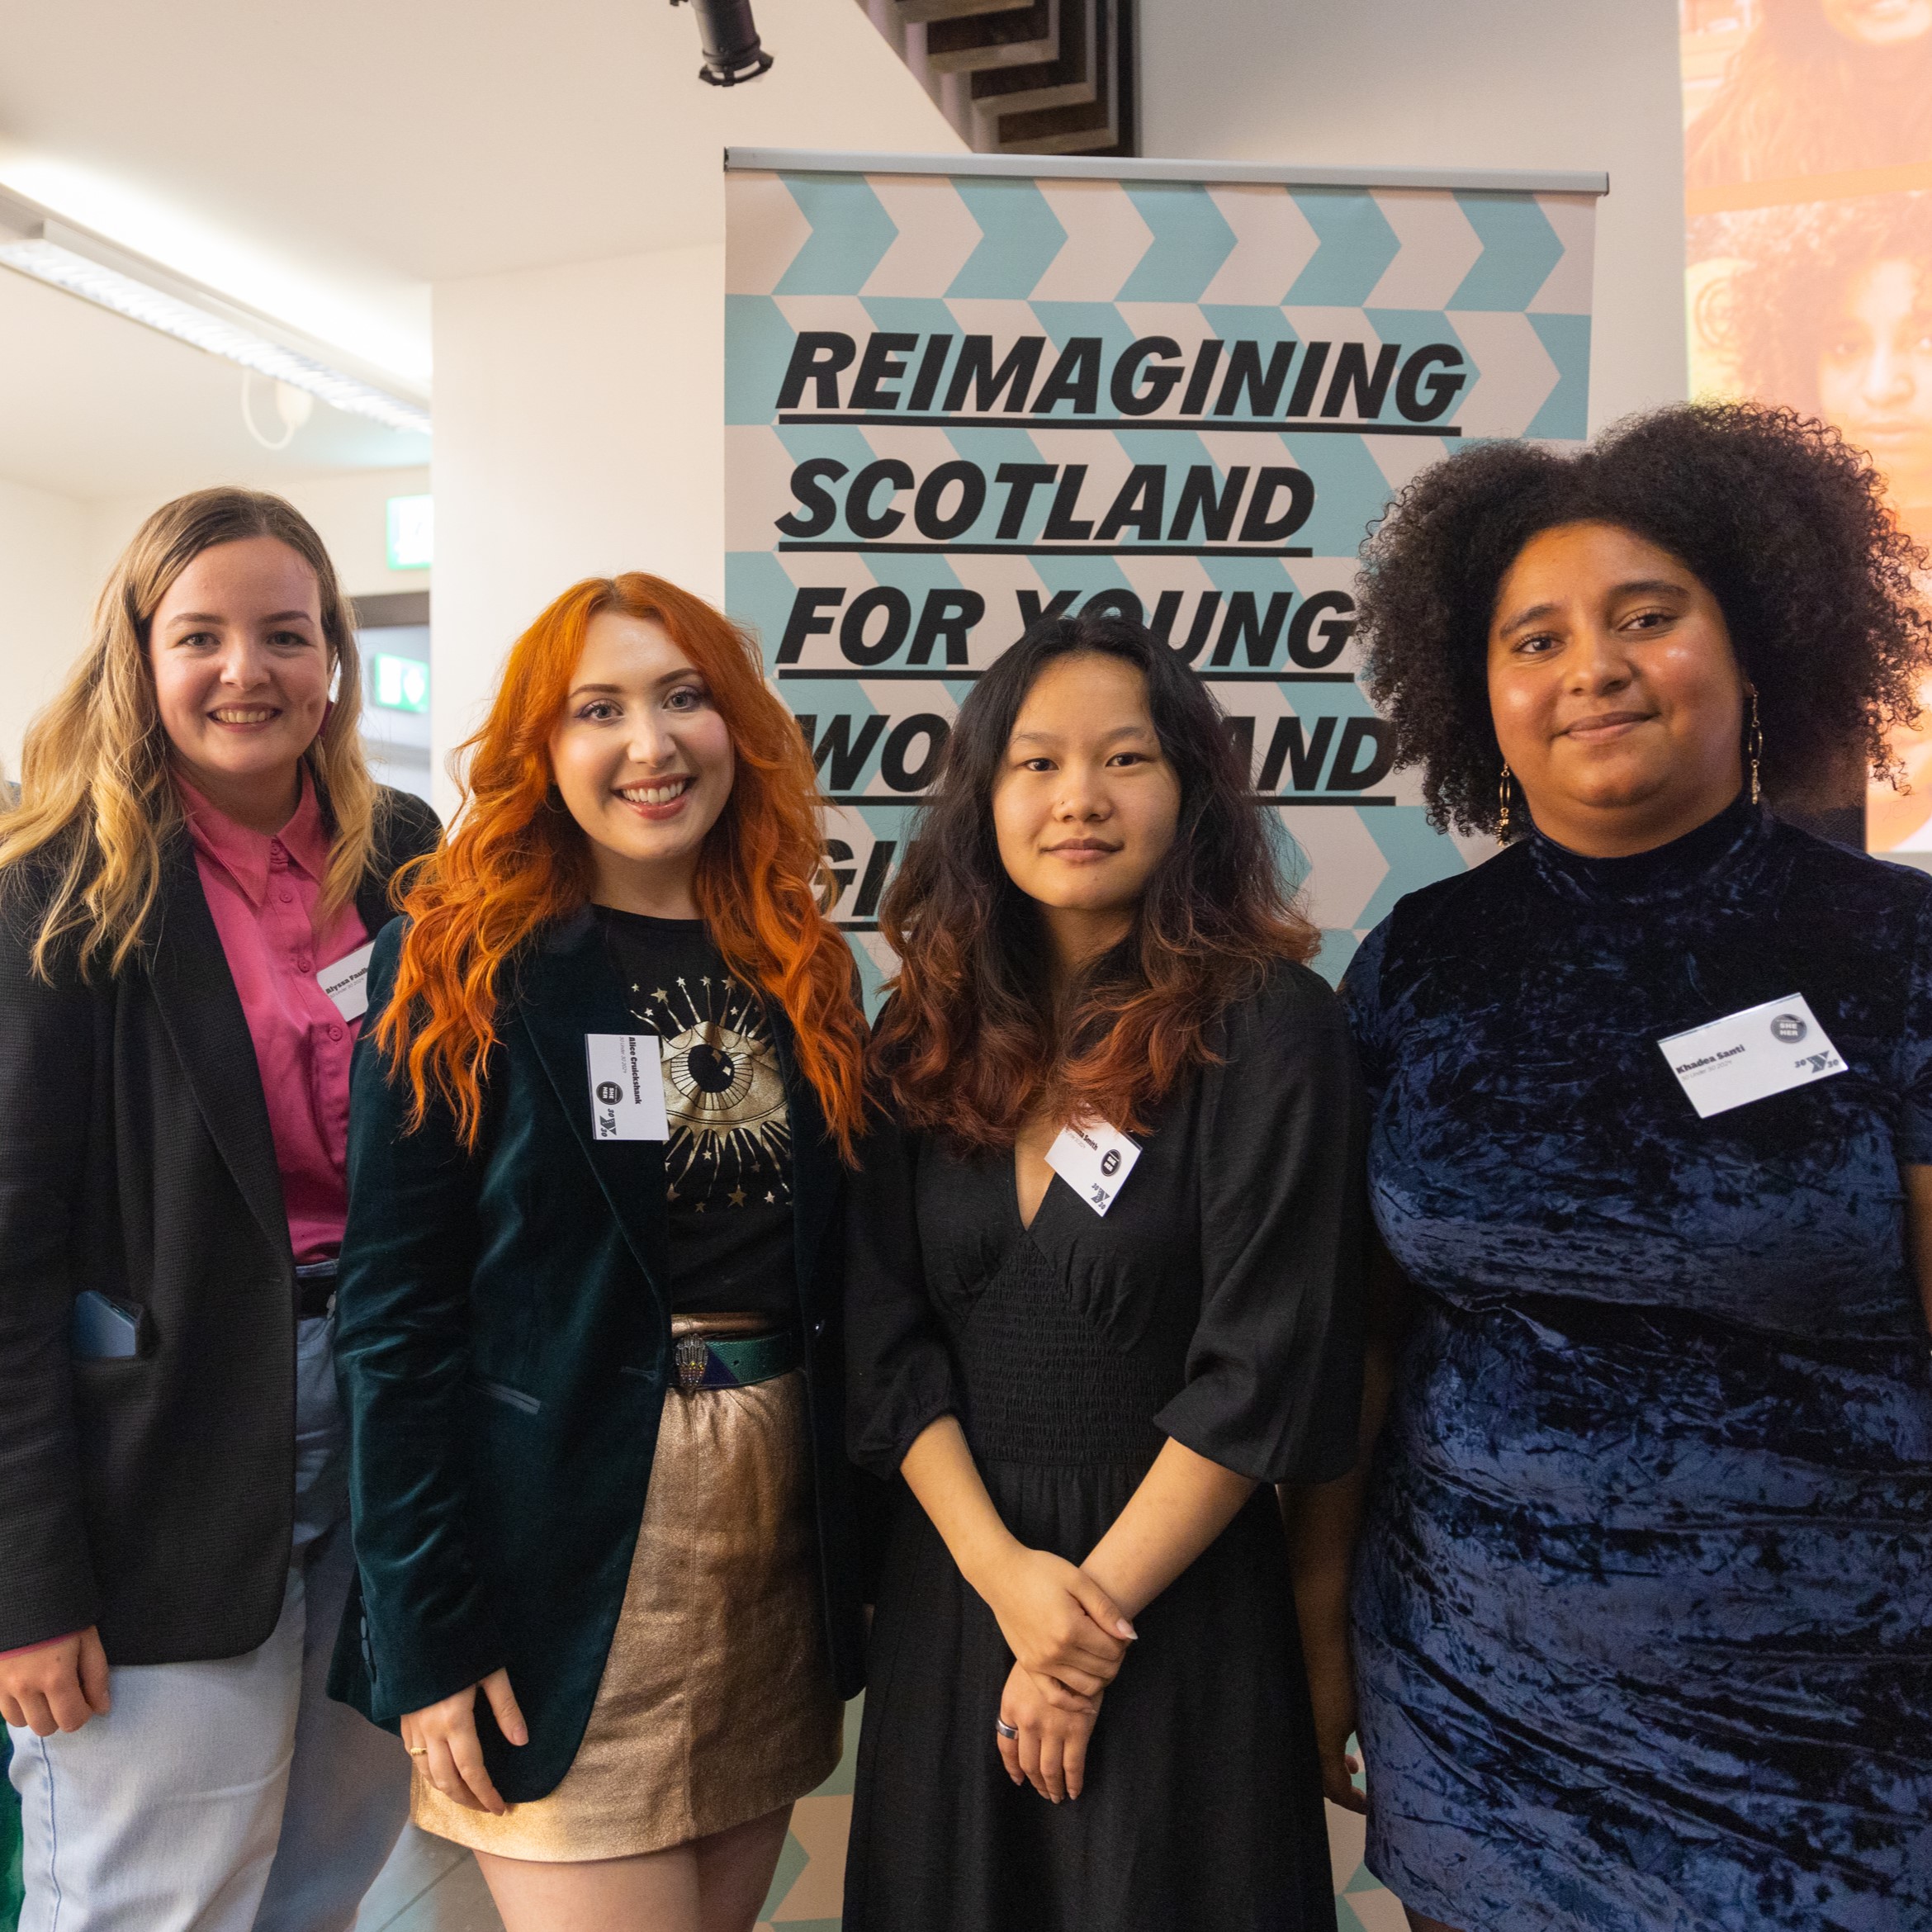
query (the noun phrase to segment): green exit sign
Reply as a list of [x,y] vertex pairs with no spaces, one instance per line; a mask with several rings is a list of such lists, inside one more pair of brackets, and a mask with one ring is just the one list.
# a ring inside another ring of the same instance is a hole
[[375,703],[386,708],[424,714],[429,710],[429,666],[419,661],[378,653],[372,658],[372,683]]
[[429,569],[432,563],[433,525],[432,495],[425,494],[387,499],[387,559],[389,568],[394,571]]

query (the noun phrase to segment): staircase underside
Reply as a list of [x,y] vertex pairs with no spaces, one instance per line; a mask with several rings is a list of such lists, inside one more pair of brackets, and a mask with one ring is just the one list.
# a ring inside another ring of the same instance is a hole
[[1130,0],[860,0],[974,149],[983,152],[1061,154],[1131,154],[1134,149]]

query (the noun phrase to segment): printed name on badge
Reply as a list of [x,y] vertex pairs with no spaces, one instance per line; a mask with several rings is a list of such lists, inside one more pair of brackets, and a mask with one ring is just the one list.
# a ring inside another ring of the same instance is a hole
[[586,1035],[585,1044],[594,1139],[599,1141],[663,1141],[669,1133],[661,1070],[661,1041],[652,1034]]
[[357,950],[320,969],[315,976],[322,991],[330,998],[345,1022],[363,1018],[367,1007],[367,979],[375,942],[371,941]]
[[1704,1118],[1846,1071],[1846,1064],[1802,997],[1796,995],[1769,1002],[1659,1041],[1659,1046],[1700,1117]]
[[1142,1152],[1135,1143],[1103,1122],[1067,1126],[1058,1136],[1045,1156],[1049,1167],[1073,1188],[1097,1215],[1105,1216]]

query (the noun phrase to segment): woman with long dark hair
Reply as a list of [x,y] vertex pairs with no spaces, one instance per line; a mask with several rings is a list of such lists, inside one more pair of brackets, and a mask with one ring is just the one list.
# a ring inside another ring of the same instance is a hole
[[871,1058],[887,1117],[868,1146],[850,1225],[851,1447],[863,1467],[904,1481],[879,1585],[846,1890],[849,1932],[1064,1932],[1333,1927],[1334,1917],[1315,1750],[1276,1483],[1333,1477],[1351,1463],[1359,1365],[1354,1317],[1362,1105],[1344,1026],[1328,988],[1305,966],[1316,935],[1290,903],[1247,778],[1206,689],[1140,626],[1085,618],[1037,627],[982,680],[961,709],[932,801],[881,914],[902,965]]
[[574,585],[519,639],[468,761],[466,807],[378,943],[371,975],[378,1025],[357,1059],[340,1352],[352,1423],[352,1492],[359,1579],[332,1688],[401,1735],[417,1765],[412,1813],[420,1827],[472,1848],[510,1932],[750,1932],[784,1844],[792,1803],[832,1771],[842,1745],[842,1700],[859,1688],[859,1605],[848,1467],[841,1451],[841,1163],[861,1123],[863,1029],[848,949],[822,912],[823,851],[812,760],[796,723],[763,680],[755,645],[718,611],[661,579],[630,573]]
[[1932,83],[1932,7],[1925,0],[1759,0],[1759,21],[1745,36],[1712,101],[1686,132],[1686,175],[1691,189],[1885,168],[1924,159],[1932,153],[1932,135],[1924,110],[1926,88]]

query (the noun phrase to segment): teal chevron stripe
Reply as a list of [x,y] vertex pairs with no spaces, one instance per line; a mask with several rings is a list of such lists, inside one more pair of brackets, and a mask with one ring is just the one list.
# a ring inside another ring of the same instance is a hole
[[772,552],[727,552],[725,608],[733,620],[760,635],[767,663],[775,656],[784,623],[792,607],[793,583]]
[[[1134,340],[1134,333],[1111,302],[1040,300],[1030,305],[1036,324],[1056,349],[1063,347],[1068,338],[1077,335],[1098,336],[1102,341],[1103,370],[1110,369],[1114,358]],[[1050,358],[1042,366],[1035,391],[1052,365]],[[1101,394],[1105,395],[1104,373]]]
[[780,178],[811,225],[812,234],[785,272],[774,292],[779,295],[850,295],[856,293],[897,237],[897,228],[863,176],[788,174]]
[[1285,306],[1357,306],[1365,301],[1400,249],[1400,243],[1370,192],[1352,189],[1302,187],[1294,192],[1293,200],[1317,235],[1319,245],[1284,299]]
[[1153,241],[1115,297],[1121,301],[1196,301],[1235,247],[1237,238],[1202,185],[1179,182],[1129,184],[1125,191],[1153,233]]
[[1309,964],[1332,986],[1338,985],[1361,943],[1352,929],[1321,928],[1319,949]]
[[983,239],[945,292],[949,298],[1025,298],[1030,296],[1065,242],[1066,232],[1034,181],[997,177],[959,178],[952,185],[982,230]]
[[765,424],[772,420],[772,399],[777,395],[797,336],[773,299],[766,296],[727,295],[726,419],[727,424]]
[[1390,869],[1357,917],[1359,928],[1365,932],[1380,923],[1403,896],[1442,878],[1456,876],[1468,869],[1461,851],[1451,840],[1430,828],[1423,806],[1397,806],[1362,814],[1375,842]]
[[1546,280],[1564,253],[1562,243],[1532,196],[1510,193],[1467,192],[1456,195],[1456,204],[1483,244],[1483,251],[1445,306],[1453,310],[1519,310],[1525,308]]
[[[1255,305],[1202,304],[1200,311],[1212,333],[1227,343],[1248,339],[1271,348],[1277,341],[1299,342],[1299,336],[1280,307]],[[1216,376],[1225,376],[1225,360]],[[1219,394],[1218,381],[1214,393]]]
[[1559,381],[1522,433],[1525,438],[1583,438],[1588,434],[1588,403],[1592,317],[1589,315],[1530,313],[1527,318],[1559,372]]
[[[1351,557],[1356,555],[1372,522],[1379,518],[1395,492],[1360,437],[1298,435],[1290,431],[1280,437],[1290,461],[1315,480],[1317,492],[1314,513],[1292,540],[1311,547],[1317,556]],[[1253,461],[1279,461],[1271,448],[1265,458],[1257,449]],[[1250,441],[1266,443],[1270,439],[1254,436]]]
[[[874,326],[882,332],[897,332],[919,335],[953,334],[959,326],[943,301],[936,297],[874,296],[863,298],[862,305]],[[902,397],[910,388],[912,379],[909,375],[897,384]],[[850,383],[852,375],[849,372],[845,380]]]

